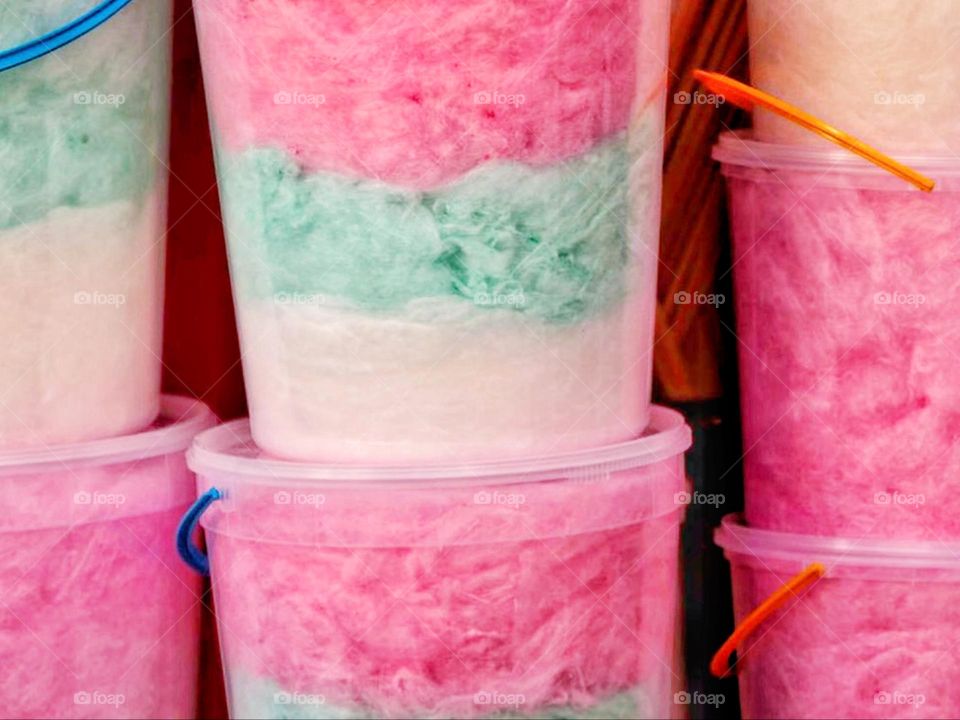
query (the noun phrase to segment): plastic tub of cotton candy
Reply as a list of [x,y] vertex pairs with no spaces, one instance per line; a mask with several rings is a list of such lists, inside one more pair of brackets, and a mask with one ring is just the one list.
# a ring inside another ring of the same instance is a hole
[[[532,461],[387,469],[301,464],[269,458],[253,444],[247,421],[234,422],[199,436],[188,458],[199,479],[200,500],[183,520],[178,543],[184,558],[202,572],[211,567],[231,716],[269,718],[669,717],[676,708],[673,689],[680,686],[675,660],[678,594],[678,529],[685,501],[683,455],[692,438],[679,413],[654,407],[651,433],[628,443]],[[209,560],[190,541],[198,517],[206,531]]]
[[78,442],[137,432],[150,425],[159,413],[164,235],[166,216],[171,4],[169,0],[8,0],[0,6],[0,336],[0,448],[18,448]]
[[[753,84],[876,146],[892,152],[917,152],[956,153],[960,146],[960,14],[955,0],[927,0],[918,3],[907,0],[816,0],[749,0],[750,68]],[[759,140],[789,144],[821,144],[820,140],[771,113],[760,110],[754,117],[754,127]]]
[[897,158],[937,181],[936,190],[927,194],[846,151],[774,145],[754,141],[748,133],[724,135],[713,155],[722,162],[729,192],[744,442],[746,518],[753,527],[799,533],[898,538],[960,538],[960,498],[952,483],[960,469],[960,446],[955,444],[960,420],[960,317],[955,310],[960,274],[960,164],[950,157]]
[[613,0],[587,7],[564,0],[359,3],[350,0],[310,3],[211,0],[196,6],[202,59],[210,106],[253,431],[259,445],[281,457],[360,464],[536,456],[628,440],[645,430],[649,416],[661,177],[665,56],[669,17],[667,0]]
[[714,659],[714,673],[736,672],[739,678],[743,718],[942,718],[960,715],[960,669],[952,659],[960,639],[960,609],[955,601],[960,585],[960,546],[955,543],[876,540],[853,537],[823,537],[763,531],[745,526],[738,517],[729,516],[717,531],[716,539],[732,565],[735,614],[740,627],[731,640],[739,640],[737,659],[732,667],[727,656],[734,643],[728,643]]
[[5,716],[28,718],[191,718],[195,716],[199,643],[199,579],[178,562],[171,538],[179,518],[195,497],[194,479],[183,456],[194,436],[215,422],[204,405],[187,399],[167,397],[160,418],[150,429],[135,435],[29,451],[0,453],[0,667],[0,698]]

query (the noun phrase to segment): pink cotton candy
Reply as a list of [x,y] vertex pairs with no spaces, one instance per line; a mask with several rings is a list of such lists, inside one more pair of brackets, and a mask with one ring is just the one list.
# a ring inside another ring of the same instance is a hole
[[960,715],[960,668],[954,660],[960,637],[960,606],[956,601],[960,587],[960,549],[956,545],[903,543],[883,548],[852,538],[831,550],[815,546],[825,541],[815,538],[795,540],[771,532],[777,551],[749,542],[743,545],[721,531],[717,541],[726,548],[732,565],[735,614],[738,622],[811,561],[823,562],[827,574],[764,621],[738,650],[737,668],[743,717],[768,719],[845,718],[948,718]]
[[[752,142],[747,152],[738,138],[728,136],[717,153],[726,162],[734,237],[734,261],[744,434],[747,520],[755,527],[824,535],[960,538],[960,497],[954,484],[960,467],[960,258],[960,188],[948,164],[928,169],[940,185],[929,195],[845,155],[804,151],[787,163],[781,149]],[[768,163],[773,169],[747,166]]]
[[0,535],[0,667],[0,697],[7,717],[62,718],[194,718],[199,636],[199,581],[177,561],[171,540],[183,507],[169,511],[103,523]]
[[[283,718],[296,698],[314,699],[309,717],[474,718],[509,712],[526,716],[566,709],[577,717],[603,706],[616,717],[667,717],[673,709],[678,591],[678,494],[684,486],[681,453],[690,440],[679,416],[654,408],[654,422],[680,423],[647,439],[657,447],[642,460],[632,451],[599,464],[562,469],[563,464],[588,453],[558,457],[551,470],[515,467],[501,475],[472,478],[464,466],[464,477],[440,479],[443,470],[359,470],[256,459],[247,424],[234,423],[200,437],[190,461],[202,476],[201,487],[216,486],[224,495],[204,516],[232,715]],[[384,476],[381,482],[351,477],[364,473]],[[334,482],[327,470],[343,477]]]
[[[326,170],[426,189],[450,180],[489,160],[507,158],[535,165],[549,165],[580,154],[600,140],[626,128],[636,96],[646,104],[657,98],[665,63],[653,55],[662,42],[649,33],[665,24],[649,17],[660,3],[653,0],[619,0],[585,4],[556,0],[468,0],[392,2],[385,0],[259,0],[206,0],[197,7],[205,77],[219,141],[227,150],[237,152],[253,147],[279,147],[296,157],[308,171]],[[637,70],[641,39],[651,48],[642,57],[640,79]]]
[[199,642],[199,580],[176,557],[173,540],[176,524],[193,497],[193,477],[184,464],[183,449],[195,432],[211,423],[205,408],[167,399],[163,410],[168,422],[187,412],[183,421],[133,436],[19,454],[0,453],[0,668],[0,706],[8,718],[193,718],[195,713]]
[[[645,716],[660,716],[657,709],[669,710],[676,592],[677,516],[619,530],[499,545],[405,548],[312,548],[213,535],[213,563],[224,570],[215,579],[217,611],[224,628],[223,647],[230,684],[268,677],[277,688],[306,695],[323,695],[327,705],[367,712],[376,717],[479,717],[509,706],[490,708],[476,700],[484,692],[523,697],[520,712],[531,713],[553,706],[588,708],[623,692],[636,692]],[[243,717],[247,711],[235,701],[233,712]]]

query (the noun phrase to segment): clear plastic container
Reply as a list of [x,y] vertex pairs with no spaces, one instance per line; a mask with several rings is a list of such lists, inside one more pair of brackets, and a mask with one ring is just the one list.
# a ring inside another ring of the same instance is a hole
[[666,0],[617,0],[586,6],[559,0],[504,4],[495,0],[415,1],[402,3],[314,2],[207,0],[196,7],[204,74],[217,150],[218,169],[254,439],[268,452],[291,459],[379,464],[533,457],[619,442],[638,436],[648,424],[660,206],[666,46],[670,3]]
[[676,711],[673,690],[681,687],[677,660],[678,531],[684,497],[683,453],[691,441],[690,432],[677,412],[654,407],[650,435],[622,445],[526,462],[380,469],[290,463],[265,458],[252,442],[246,421],[231,423],[199,436],[188,457],[206,499],[215,487],[220,497],[204,515],[231,716],[269,718],[669,717]]
[[57,718],[194,718],[198,675],[200,583],[177,559],[171,538],[180,515],[194,498],[195,484],[183,454],[195,434],[212,425],[214,419],[203,404],[181,398],[167,397],[160,421],[151,429],[135,435],[33,451],[0,453],[0,668],[0,706],[8,717]]
[[764,622],[737,654],[743,718],[942,718],[960,715],[960,668],[953,660],[960,637],[960,608],[955,601],[960,591],[960,544],[865,540],[861,538],[832,538],[768,532],[745,527],[737,516],[727,516],[715,537],[732,565],[735,614],[739,621],[808,564],[818,561],[826,566],[826,574]]
[[[891,153],[925,151],[955,155],[960,147],[960,7],[955,0],[925,0],[916,3],[899,0],[749,0],[750,68],[753,84],[798,106],[833,125]],[[822,145],[824,141],[795,124],[761,109],[753,115],[757,139],[787,144]]]
[[[110,437],[143,430],[159,412],[164,237],[166,221],[168,122],[169,117],[171,0],[135,0],[90,32],[50,54],[0,73],[0,339],[0,448],[36,447]],[[98,4],[90,0],[5,0],[0,6],[0,51],[21,46],[78,18]]]
[[953,479],[960,473],[960,319],[956,303],[960,287],[960,163],[954,158],[898,157],[938,182],[934,193],[923,193],[845,151],[778,146],[754,142],[745,134],[724,135],[714,153],[727,177],[733,237],[733,265],[740,363],[747,517],[753,527],[828,536],[960,539],[960,498]]

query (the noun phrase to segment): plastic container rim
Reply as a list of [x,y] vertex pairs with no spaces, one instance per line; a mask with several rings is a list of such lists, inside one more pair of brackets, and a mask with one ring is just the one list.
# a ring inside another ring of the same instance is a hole
[[[753,138],[752,129],[723,132],[712,151],[712,158],[728,166],[775,170],[791,170],[823,173],[829,171],[889,178],[897,183],[886,171],[850,152],[830,145],[824,141],[824,148],[761,142]],[[960,157],[953,155],[928,155],[896,156],[898,161],[921,172],[937,176],[960,177]]]
[[602,471],[612,467],[622,470],[648,465],[682,454],[692,445],[692,432],[679,412],[664,407],[652,406],[650,428],[655,433],[633,440],[596,449],[558,454],[547,457],[480,463],[392,466],[360,466],[296,462],[264,457],[247,457],[229,451],[238,444],[250,442],[249,421],[237,420],[206,431],[197,436],[187,455],[188,466],[201,477],[220,472],[240,476],[253,483],[273,484],[278,480],[339,482],[367,484],[391,484],[415,481],[450,482],[457,485],[473,479],[495,484],[498,477],[515,484],[521,475],[523,482],[552,479],[565,472]]
[[820,536],[765,530],[748,527],[740,513],[725,516],[714,534],[715,543],[725,551],[725,555],[732,561],[737,558],[753,558],[761,563],[765,560],[780,560],[804,563],[819,561],[829,566],[902,569],[906,568],[927,569],[960,570],[960,543],[937,542]]
[[31,473],[40,471],[46,467],[62,468],[76,462],[82,462],[86,465],[108,465],[132,460],[156,457],[187,449],[196,435],[216,422],[216,418],[202,401],[182,396],[163,395],[158,419],[166,419],[170,424],[160,427],[152,427],[141,432],[103,439],[22,450],[0,451],[0,475],[11,474],[28,468]]

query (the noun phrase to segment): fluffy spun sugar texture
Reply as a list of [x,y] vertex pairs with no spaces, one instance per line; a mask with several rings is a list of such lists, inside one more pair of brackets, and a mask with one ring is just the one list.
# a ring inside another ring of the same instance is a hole
[[[167,143],[169,79],[169,39],[164,39],[170,20],[169,0],[132,3],[98,29],[50,55],[0,74],[0,229],[36,221],[57,207],[87,207],[142,197],[160,180]],[[0,6],[0,48],[6,49],[89,10],[91,2],[65,4],[57,0],[9,0]]]
[[549,168],[533,169],[514,162],[497,162],[480,167],[453,184],[430,192],[408,191],[374,181],[354,180],[326,173],[306,174],[291,157],[275,150],[257,150],[219,158],[235,279],[241,303],[250,295],[273,297],[319,294],[362,308],[379,311],[399,309],[417,299],[451,295],[486,308],[507,308],[554,323],[574,323],[622,298],[628,254],[626,189],[629,164],[624,139],[618,138],[602,144],[585,155]]
[[281,0],[205,0],[197,9],[207,91],[219,140],[230,153],[254,147],[277,147],[294,156],[308,171],[322,170],[425,189],[449,182],[487,161],[509,159],[535,165],[550,165],[585,151],[599,140],[626,129],[639,84],[642,101],[649,102],[662,83],[662,62],[644,63],[638,80],[638,40],[647,31],[638,0],[611,0],[597,4],[552,0],[468,0],[389,2],[383,0],[306,2]]
[[880,178],[876,189],[864,185],[871,176],[806,174],[777,170],[775,179],[768,171],[740,171],[730,181],[734,253],[744,435],[747,521],[755,527],[818,535],[960,538],[960,499],[954,480],[960,471],[960,323],[955,299],[960,295],[960,210],[956,188],[948,185],[928,196]]
[[[358,548],[261,542],[209,532],[219,619],[231,630],[222,635],[226,674],[234,714],[262,712],[276,696],[262,697],[263,689],[323,696],[325,708],[281,710],[276,716],[333,717],[330,708],[344,708],[343,717],[481,718],[503,713],[521,717],[554,717],[566,707],[570,717],[591,717],[596,706],[608,702],[609,717],[664,717],[670,712],[677,578],[677,517],[673,514],[630,526],[576,535],[498,543],[408,547]],[[464,510],[445,519],[442,532],[449,538],[468,533],[477,515]],[[318,509],[310,522],[318,524],[337,502],[331,497],[331,506]],[[632,701],[610,699],[629,692]]]
[[[956,603],[958,578],[914,571],[898,580],[872,580],[842,577],[822,579],[797,602],[792,601],[756,632],[740,656],[740,697],[744,717],[792,720],[807,718],[875,718],[880,719],[956,717],[960,711],[960,673],[953,659],[960,636],[960,606]],[[740,620],[795,573],[798,568],[781,568],[767,558],[762,567],[753,558],[733,566],[734,605]]]
[[244,363],[254,434],[259,445],[281,457],[376,464],[533,456],[610,444],[638,436],[647,425],[650,390],[650,336],[653,308],[634,296],[618,308],[576,325],[533,325],[508,308],[496,312],[452,300],[415,302],[407,313],[387,317],[314,305],[241,300],[237,307],[245,348]]
[[219,165],[254,435],[263,448],[289,458],[369,463],[520,456],[592,447],[636,437],[646,425],[649,398],[660,165],[654,113],[639,119],[631,140],[639,147],[631,167],[622,136],[600,144],[585,155],[550,168],[533,169],[514,162],[489,163],[439,191],[421,192],[302,170],[274,149],[221,155]]
[[5,0],[0,6],[0,50],[7,50],[48,33],[88,12],[92,8],[91,0]]
[[[184,719],[194,718],[199,624],[196,601],[200,580],[177,559],[171,539],[183,507],[104,522],[80,523],[72,527],[0,532],[0,668],[0,697],[4,714],[13,717],[76,718],[116,718],[147,717]],[[57,493],[45,493],[48,503]],[[71,478],[59,478],[69,486]]]
[[[166,221],[166,153],[169,104],[170,0],[133,2],[97,29],[51,54],[0,74],[0,274],[3,278],[0,322],[0,447],[24,447],[110,436],[139,429],[156,417],[159,401],[163,231]],[[91,9],[90,0],[7,0],[0,4],[0,48],[6,49],[49,31]]]
[[155,419],[159,406],[161,364],[163,267],[161,234],[165,221],[165,192],[156,191],[140,202],[118,202],[91,208],[55,208],[37,222],[0,230],[0,276],[4,280],[0,298],[0,447],[31,447],[111,436],[141,429]]
[[[958,0],[803,0],[749,0],[751,78],[756,86],[796,105],[839,128],[889,152],[926,151],[955,155],[960,149],[960,7]],[[826,141],[795,124],[759,109],[754,117],[757,140],[795,144],[820,144]]]

